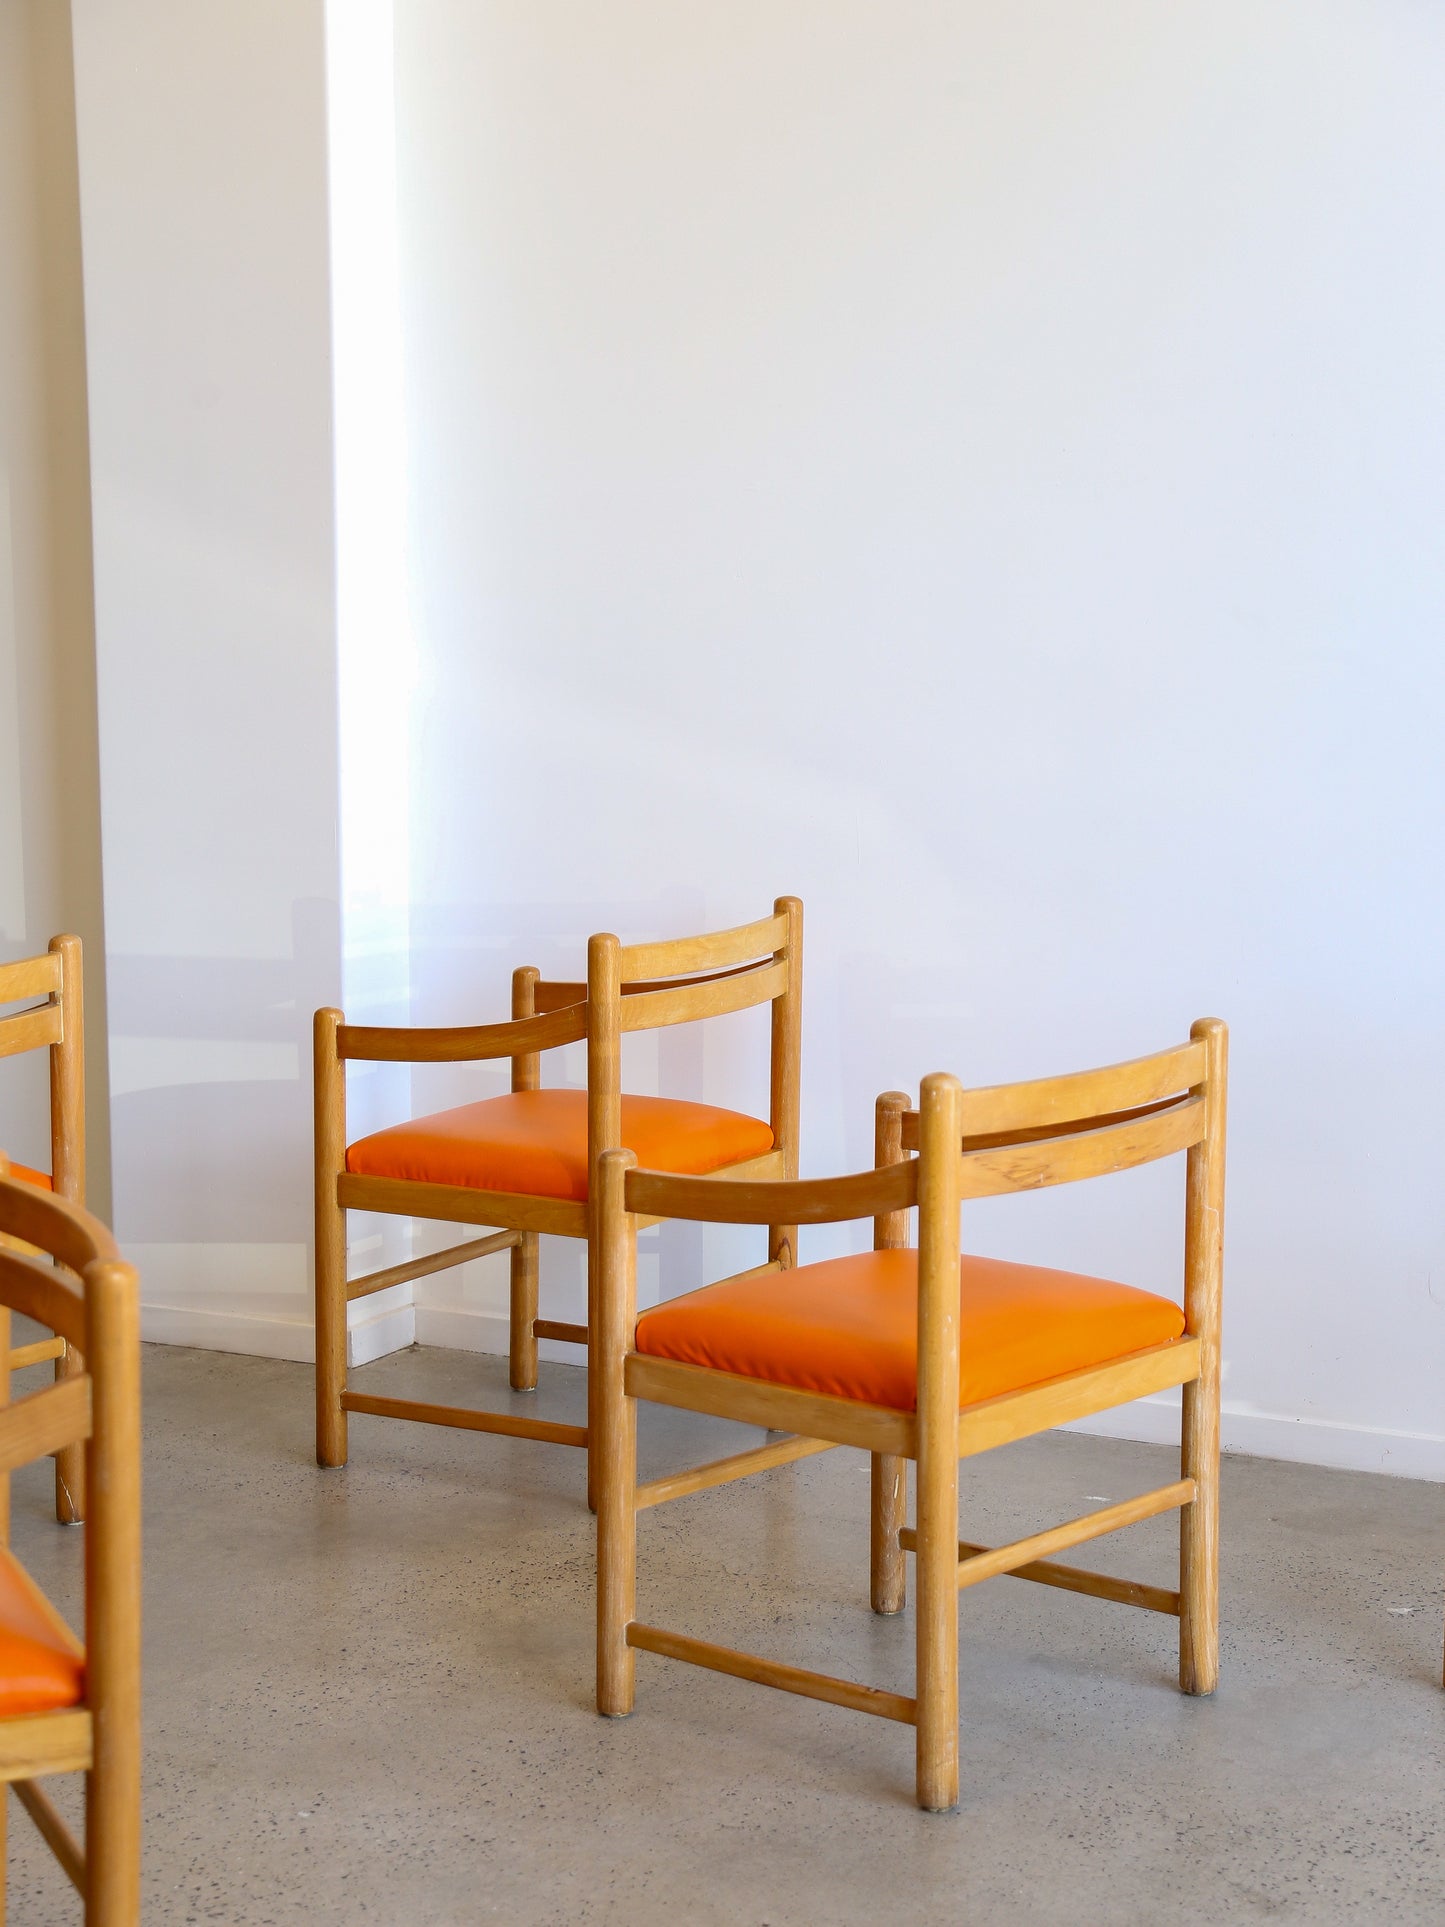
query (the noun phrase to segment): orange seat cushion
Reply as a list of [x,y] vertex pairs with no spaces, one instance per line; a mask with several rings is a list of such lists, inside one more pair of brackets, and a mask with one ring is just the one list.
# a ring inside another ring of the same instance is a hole
[[0,1166],[8,1162],[8,1169],[3,1173],[14,1180],[26,1182],[48,1191],[54,1190],[51,1175],[16,1162],[6,1160],[4,1152],[0,1152]]
[[[514,1093],[466,1105],[383,1130],[351,1145],[345,1166],[350,1173],[575,1201],[587,1200],[587,1093],[556,1089]],[[703,1175],[767,1153],[775,1143],[770,1125],[753,1117],[703,1104],[661,1098],[622,1096],[621,1142],[636,1153],[641,1166],[677,1174]]]
[[[636,1349],[642,1353],[813,1392],[901,1410],[916,1410],[917,1253],[911,1249],[859,1255],[709,1286],[651,1309],[637,1323]],[[1184,1330],[1183,1312],[1172,1300],[1102,1279],[985,1258],[965,1257],[961,1262],[960,1406],[964,1406],[1177,1339]]]
[[54,1711],[79,1704],[84,1697],[85,1668],[72,1637],[68,1635],[28,1574],[8,1551],[0,1551],[0,1718]]

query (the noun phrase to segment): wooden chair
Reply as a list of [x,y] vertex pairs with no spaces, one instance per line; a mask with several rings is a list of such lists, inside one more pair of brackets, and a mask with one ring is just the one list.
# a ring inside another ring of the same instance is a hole
[[[46,1000],[0,1019],[0,1059],[43,1047],[49,1050],[50,1165],[47,1172],[11,1162],[0,1148],[0,1177],[10,1175],[83,1206],[85,1193],[84,1044],[82,944],[78,935],[52,937],[46,954],[0,965],[0,1006],[38,998]],[[79,1446],[64,1449],[56,1456],[56,1517],[63,1523],[77,1523],[84,1514],[84,1454]],[[69,1354],[64,1337],[58,1336],[11,1352],[7,1363],[12,1370],[53,1358],[57,1380],[81,1371],[81,1361]]]
[[[627,947],[608,933],[590,939],[587,983],[545,982],[531,966],[514,972],[512,1021],[457,1030],[350,1026],[339,1010],[319,1010],[315,1021],[317,1458],[324,1467],[347,1462],[347,1414],[363,1413],[587,1447],[591,1422],[582,1426],[352,1392],[347,1387],[347,1302],[504,1248],[511,1253],[509,1384],[518,1391],[536,1388],[538,1337],[589,1344],[588,1326],[538,1317],[538,1243],[541,1233],[588,1239],[592,1176],[602,1147],[627,1142],[659,1168],[696,1174],[722,1170],[770,1178],[796,1175],[800,1047],[802,907],[796,898],[779,898],[770,917],[720,933]],[[768,1121],[707,1105],[621,1093],[621,1036],[764,1005],[771,1004],[771,1089]],[[460,1062],[511,1059],[511,1092],[383,1130],[347,1147],[344,1068],[349,1061]],[[346,1213],[349,1208],[501,1228],[489,1235],[346,1282]],[[587,1092],[541,1088],[541,1055],[586,1038]],[[772,1230],[772,1250],[790,1261],[796,1231],[783,1223]]]
[[[15,1402],[0,1401],[0,1779],[8,1781],[83,1898],[90,1927],[133,1927],[139,1920],[140,1804],[140,1414],[137,1276],[118,1256],[109,1232],[80,1208],[27,1183],[0,1179],[0,1231],[40,1254],[0,1248],[0,1317],[7,1340],[11,1311],[19,1311],[61,1334],[85,1361],[85,1369]],[[85,1529],[85,1637],[83,1646],[9,1549],[10,1473],[22,1464],[71,1444],[81,1445],[88,1462],[91,1509]],[[86,1772],[85,1848],[79,1846],[39,1782],[42,1776],[77,1771]],[[4,1809],[0,1805],[0,1869],[3,1864]]]
[[[1226,1027],[1204,1019],[1182,1047],[1103,1071],[970,1092],[946,1074],[925,1078],[919,1112],[894,1095],[879,1101],[879,1168],[860,1176],[800,1182],[699,1181],[638,1168],[633,1151],[608,1149],[600,1163],[596,1348],[598,1504],[597,1706],[607,1716],[633,1710],[635,1651],[640,1649],[916,1726],[917,1803],[938,1811],[958,1801],[957,1591],[1001,1573],[1179,1616],[1181,1690],[1206,1695],[1216,1686],[1219,1356],[1226,1057]],[[873,1454],[873,1605],[885,1613],[902,1607],[904,1552],[917,1555],[916,1694],[883,1691],[643,1624],[635,1615],[636,1514],[655,1505],[838,1445]],[[957,1460],[1177,1384],[1184,1387],[1182,1477],[1158,1489],[997,1549],[957,1542]],[[1093,1177],[1187,1150],[1183,1304],[1107,1280],[959,1256],[959,1201]],[[873,1252],[778,1272],[770,1263],[635,1315],[635,1227],[658,1216],[723,1223],[821,1223],[873,1216]],[[635,1402],[640,1398],[790,1434],[709,1465],[637,1484]],[[1054,1564],[1049,1555],[1173,1507],[1181,1510],[1181,1579],[1177,1593]],[[917,1461],[917,1526],[903,1527],[903,1461]],[[918,1251],[905,1248],[909,1209],[918,1206]]]

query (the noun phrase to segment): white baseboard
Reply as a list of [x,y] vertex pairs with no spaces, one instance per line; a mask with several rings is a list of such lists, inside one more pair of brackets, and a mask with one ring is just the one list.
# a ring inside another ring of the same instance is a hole
[[[415,1343],[505,1356],[509,1349],[509,1319],[505,1314],[453,1307],[417,1306],[415,1313]],[[539,1357],[545,1361],[576,1365],[585,1363],[586,1353],[580,1346],[562,1341],[542,1339],[538,1342]]]
[[[1221,1447],[1226,1454],[1240,1454],[1346,1470],[1373,1472],[1445,1483],[1445,1438],[1316,1420],[1293,1419],[1286,1416],[1230,1407],[1226,1402],[1221,1413]],[[1180,1412],[1177,1396],[1140,1399],[1133,1404],[1073,1422],[1065,1429],[1154,1443],[1178,1443]]]
[[[311,1364],[315,1357],[313,1320],[276,1314],[223,1311],[206,1306],[144,1304],[141,1309],[141,1338],[146,1342],[224,1351]],[[348,1364],[358,1368],[415,1342],[415,1314],[412,1306],[405,1304],[358,1315],[353,1311],[348,1340]]]

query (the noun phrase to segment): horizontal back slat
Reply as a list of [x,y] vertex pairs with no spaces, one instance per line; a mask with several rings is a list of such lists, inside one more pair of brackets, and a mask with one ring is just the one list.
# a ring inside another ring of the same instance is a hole
[[758,921],[710,934],[621,948],[621,976],[626,981],[685,976],[745,963],[767,956],[783,948],[787,938],[787,916],[781,912]]
[[115,1260],[119,1255],[109,1230],[97,1219],[81,1208],[33,1185],[13,1179],[0,1179],[0,1231],[49,1253],[78,1276],[96,1259]]
[[775,961],[669,988],[630,993],[621,999],[621,1027],[623,1031],[654,1029],[731,1013],[770,1001],[786,992],[788,980],[787,961]]
[[704,1222],[766,1225],[840,1222],[909,1208],[916,1202],[918,1165],[912,1159],[864,1173],[820,1180],[760,1181],[683,1177],[646,1170],[629,1171],[625,1187],[626,1209],[635,1214]]
[[538,1015],[586,1002],[587,986],[585,980],[553,980],[539,979],[533,987],[534,1007]]
[[1150,1104],[1189,1090],[1204,1078],[1205,1057],[1203,1044],[1193,1041],[1159,1053],[1095,1070],[1017,1084],[964,1090],[962,1102],[962,1130],[970,1136],[1099,1117]]
[[372,1027],[343,1024],[338,1029],[338,1055],[345,1060],[413,1062],[481,1061],[541,1052],[578,1041],[586,1035],[586,1005],[576,1004],[528,1018],[482,1026],[441,1028]]
[[4,1474],[66,1446],[91,1436],[91,1378],[84,1373],[63,1379],[0,1410],[0,1474]]
[[967,1199],[1031,1190],[1108,1174],[1172,1155],[1203,1139],[1205,1127],[1205,1107],[1203,1097],[1185,1097],[1167,1108],[1098,1129],[993,1149],[968,1151],[961,1154],[961,1195]]
[[63,1034],[61,1006],[57,1003],[43,1005],[0,1018],[0,1058],[59,1043]]
[[75,1284],[46,1259],[25,1255],[0,1246],[0,1304],[35,1320],[83,1352],[86,1338],[83,1300]]
[[62,989],[63,962],[60,954],[49,953],[0,965],[0,1004],[49,995]]

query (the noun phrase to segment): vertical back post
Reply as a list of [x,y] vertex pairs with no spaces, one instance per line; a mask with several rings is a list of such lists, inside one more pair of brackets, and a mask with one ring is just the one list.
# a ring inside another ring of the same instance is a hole
[[633,1711],[636,1656],[626,1640],[626,1628],[635,1615],[636,1555],[636,1403],[625,1394],[625,1359],[634,1342],[636,1319],[636,1229],[625,1207],[625,1174],[636,1165],[635,1153],[612,1148],[602,1155],[597,1187],[596,1337],[589,1358],[589,1379],[598,1387],[589,1458],[596,1466],[598,1552],[596,1694],[599,1713],[619,1718]]
[[[601,1153],[622,1144],[621,1103],[621,945],[614,933],[598,933],[589,938],[587,1021],[588,1234],[587,1324],[590,1361],[596,1344],[597,1190]],[[596,1510],[595,1460],[593,1450],[597,1440],[596,1375],[588,1371],[588,1504]]]
[[[50,1047],[49,1063],[52,1184],[57,1194],[74,1203],[84,1205],[86,1175],[83,962],[82,940],[72,933],[53,937],[47,949],[61,960],[61,1041]],[[62,1448],[55,1455],[55,1503],[57,1520],[65,1524],[81,1522],[85,1513],[85,1455],[79,1443]],[[79,1373],[85,1366],[69,1343],[53,1366],[56,1382]]]
[[346,1213],[337,1200],[338,1179],[344,1168],[346,1145],[345,1062],[340,1058],[338,1034],[344,1015],[334,1007],[316,1011],[313,1028],[314,1090],[316,1445],[318,1464],[329,1468],[346,1464],[348,1448],[347,1416],[341,1405],[347,1374]]
[[[875,1614],[892,1615],[902,1610],[906,1596],[906,1559],[899,1543],[899,1534],[906,1520],[906,1459],[898,1455],[871,1454],[870,1561],[870,1603]],[[891,1091],[878,1097],[875,1109],[875,1169],[895,1164],[903,1160],[902,1118],[910,1103],[906,1094]],[[874,1218],[874,1250],[907,1248],[910,1213],[900,1210]]]
[[[513,1390],[526,1391],[536,1389],[538,1356],[535,1328],[539,1297],[539,1235],[534,1232],[519,1232],[509,1255],[510,1277],[509,1382]],[[517,967],[512,976],[512,1016],[514,1020],[535,1016],[535,988],[541,974],[535,966]],[[540,1086],[540,1052],[515,1055],[511,1061],[511,1088],[514,1093],[538,1090]]]
[[140,1850],[140,1395],[137,1281],[130,1266],[114,1261],[90,1265],[85,1275],[87,1354],[93,1389],[92,1434],[87,1446],[93,1508],[86,1532],[86,1696],[93,1715],[94,1753],[86,1793],[86,1919],[131,1927],[139,1920]]
[[956,1078],[936,1072],[923,1080],[920,1110],[917,1410],[917,1561],[916,1793],[919,1806],[936,1812],[956,1806],[958,1794],[957,1500],[960,1294],[959,1229],[961,1087]]
[[[798,1176],[800,1116],[803,905],[797,897],[788,896],[775,899],[774,912],[787,918],[786,953],[786,987],[771,1005],[770,1121],[775,1145],[783,1151],[783,1177],[790,1180]],[[769,1259],[789,1269],[797,1262],[797,1227],[782,1225],[769,1227]]]
[[1181,1473],[1195,1482],[1196,1498],[1181,1509],[1180,1596],[1180,1686],[1185,1693],[1203,1695],[1215,1691],[1218,1674],[1218,1552],[1221,1312],[1228,1034],[1219,1019],[1203,1019],[1191,1026],[1191,1037],[1205,1045],[1204,1105],[1206,1126],[1202,1138],[1187,1152],[1184,1303],[1186,1331],[1200,1342],[1200,1377],[1183,1387]]

